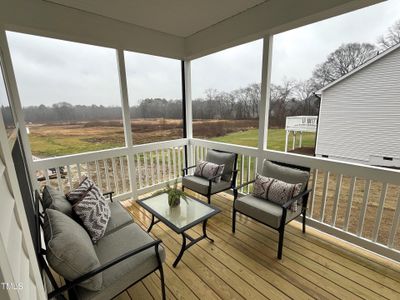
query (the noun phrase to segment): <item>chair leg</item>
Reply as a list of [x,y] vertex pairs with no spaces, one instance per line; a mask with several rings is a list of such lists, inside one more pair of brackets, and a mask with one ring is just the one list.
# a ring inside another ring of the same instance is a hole
[[211,196],[210,194],[207,196],[208,202],[209,205],[211,202]]
[[232,232],[235,233],[236,223],[236,211],[237,210],[233,209],[232,218]]
[[282,259],[283,242],[284,236],[284,226],[280,229],[279,230],[279,235],[278,252],[278,259]]
[[162,300],[165,300],[166,298],[165,283],[164,278],[164,274],[162,264],[159,269],[160,275],[161,286],[162,296]]
[[184,192],[185,187],[182,185],[182,192]]
[[305,233],[306,231],[306,213],[307,212],[303,211],[302,227],[302,232]]

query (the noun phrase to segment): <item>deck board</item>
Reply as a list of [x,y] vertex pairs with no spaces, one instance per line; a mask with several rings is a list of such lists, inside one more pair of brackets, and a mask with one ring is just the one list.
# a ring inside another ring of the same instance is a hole
[[[238,215],[236,233],[231,234],[231,218],[232,200],[228,194],[213,196],[213,204],[222,209],[221,213],[211,218],[208,223],[208,233],[216,242],[212,243],[205,240],[187,250],[177,268],[173,268],[172,264],[180,248],[182,238],[162,223],[155,224],[151,234],[161,239],[166,250],[166,261],[164,265],[168,299],[334,299],[400,299],[400,264],[389,260],[308,227],[305,236],[301,231],[301,225],[295,221],[288,225],[285,235],[283,258],[280,262],[276,257],[278,235],[275,231],[242,215]],[[155,273],[120,295],[118,299],[159,299],[160,293],[159,275]],[[150,214],[134,202],[128,200],[123,203],[133,215],[135,222],[146,229],[150,222]],[[201,235],[201,226],[196,226],[188,232],[195,237]]]

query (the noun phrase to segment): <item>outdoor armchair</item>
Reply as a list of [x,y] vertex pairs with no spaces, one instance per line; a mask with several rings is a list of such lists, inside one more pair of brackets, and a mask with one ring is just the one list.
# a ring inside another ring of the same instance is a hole
[[[238,170],[236,169],[237,163],[237,159],[238,155],[234,153],[217,150],[213,150],[209,149],[206,156],[206,161],[220,165],[224,164],[224,168],[223,173],[212,178],[207,179],[193,175],[189,175],[188,171],[191,169],[196,167],[196,165],[188,167],[183,169],[182,190],[187,188],[207,197],[209,204],[211,201],[211,197],[212,195],[235,187],[236,183],[236,178]],[[216,177],[221,177],[221,180],[219,182],[215,182]]]
[[[232,232],[235,233],[236,221],[236,213],[238,212],[272,228],[279,232],[278,253],[278,259],[282,258],[283,241],[284,237],[285,225],[302,214],[303,233],[305,233],[306,223],[306,214],[308,197],[311,190],[307,189],[309,177],[309,169],[297,166],[290,165],[265,161],[260,175],[293,184],[301,183],[302,185],[299,194],[282,204],[278,204],[266,199],[259,198],[251,194],[239,197],[239,190],[244,187],[250,184],[254,184],[255,180],[243,184],[234,188],[234,196],[232,222]],[[297,210],[291,210],[290,208],[297,200]]]

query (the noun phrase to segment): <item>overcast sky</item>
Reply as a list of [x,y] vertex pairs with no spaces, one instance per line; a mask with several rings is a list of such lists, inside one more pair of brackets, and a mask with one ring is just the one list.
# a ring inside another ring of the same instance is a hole
[[[51,105],[57,102],[65,101],[74,104],[120,105],[119,87],[115,51],[111,49],[32,36],[18,33],[8,32],[8,38],[21,99],[24,106],[44,104]],[[343,43],[352,42],[376,42],[378,36],[386,31],[400,16],[400,0],[391,0],[361,10],[279,34],[274,37],[272,72],[272,82],[279,84],[285,77],[299,80],[309,78],[315,65],[324,61],[327,55]],[[262,40],[233,48],[195,60],[192,64],[192,90],[194,98],[202,97],[205,90],[210,88],[226,91],[230,91],[261,80]],[[134,53],[126,53],[126,59],[130,102],[133,104],[146,97],[160,97],[170,99],[181,99],[180,61]],[[0,103],[4,103],[4,91],[0,83]]]

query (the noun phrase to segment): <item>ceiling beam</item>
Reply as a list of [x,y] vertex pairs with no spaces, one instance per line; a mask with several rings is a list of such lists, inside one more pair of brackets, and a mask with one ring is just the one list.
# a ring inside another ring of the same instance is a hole
[[341,14],[374,4],[384,0],[331,0],[327,1],[315,0],[271,0],[247,10],[242,13],[227,19],[190,36],[185,39],[185,59],[192,59],[260,38],[269,34],[275,34]]

